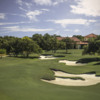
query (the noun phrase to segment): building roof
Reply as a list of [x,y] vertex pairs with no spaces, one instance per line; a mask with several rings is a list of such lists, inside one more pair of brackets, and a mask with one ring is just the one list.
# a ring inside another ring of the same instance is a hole
[[[80,40],[76,37],[67,37],[70,38],[72,40],[76,42],[80,42]],[[57,41],[58,40],[66,39],[66,37],[57,37]]]
[[96,38],[98,36],[93,33],[90,34],[84,37],[87,38]]
[[[81,41],[76,37],[69,37],[70,39],[76,42],[76,44],[84,44],[82,45],[87,44],[89,44],[87,42],[83,42]],[[65,37],[57,37],[57,40],[61,40],[67,38]]]
[[69,37],[70,39],[76,42],[80,42],[80,40],[76,37]]
[[66,38],[67,37],[57,37],[57,40],[62,40]]

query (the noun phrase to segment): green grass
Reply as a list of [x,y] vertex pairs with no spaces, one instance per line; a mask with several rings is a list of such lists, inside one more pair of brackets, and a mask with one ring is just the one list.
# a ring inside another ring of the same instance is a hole
[[62,63],[58,63],[58,62],[60,59],[77,60],[84,58],[90,58],[99,57],[97,56],[92,56],[88,55],[84,56],[81,55],[82,50],[69,50],[70,53],[68,54],[64,54],[64,51],[62,50],[58,50],[60,51],[57,51],[56,55],[66,55],[64,56],[66,57],[61,57],[57,59],[51,60],[41,60],[34,58],[36,59],[29,59],[10,57],[6,57],[2,59],[0,59],[0,100],[100,100],[100,84],[95,85],[91,86],[82,87],[66,86],[56,85],[44,82],[40,80],[40,79],[44,77],[48,78],[54,78],[54,74],[52,70],[50,69],[56,69],[61,70],[65,72],[77,74],[91,72],[96,72],[96,75],[100,75],[100,66],[98,61],[94,61],[90,62],[86,65],[82,66],[68,66]]
[[63,59],[74,60],[78,60],[84,58],[89,58],[100,57],[100,56],[96,55],[83,55],[82,57],[82,53],[83,49],[76,49],[72,50],[74,49],[69,49],[67,55],[65,50],[57,50],[56,53],[52,53],[52,51],[45,52],[42,54],[50,54],[51,56],[51,54],[55,56],[61,57],[63,57],[59,59]]

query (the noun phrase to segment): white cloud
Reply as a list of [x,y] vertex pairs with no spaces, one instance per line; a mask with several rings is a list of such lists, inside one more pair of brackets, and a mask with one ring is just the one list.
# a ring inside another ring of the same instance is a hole
[[5,19],[5,14],[4,13],[0,13],[0,19]]
[[18,8],[21,10],[27,12],[27,10],[21,7]]
[[53,31],[55,29],[41,29],[29,28],[25,27],[27,28],[16,26],[11,26],[9,27],[3,27],[3,30],[11,32],[36,32],[49,31]]
[[37,21],[39,20],[35,17],[37,16],[43,13],[41,12],[43,11],[36,10],[34,11],[30,11],[26,13],[26,16],[31,20]]
[[72,10],[70,11],[73,13],[79,14],[83,14],[87,16],[92,16],[97,17],[95,16],[100,16],[100,0],[76,0],[77,5],[71,5]]
[[16,3],[22,7],[23,5],[30,9],[30,8],[32,5],[32,3],[26,2],[22,0],[16,0]]
[[54,6],[59,4],[57,3],[59,2],[54,2],[53,4]]
[[92,22],[96,22],[96,20],[92,20],[80,19],[64,19],[60,20],[47,20],[50,21],[56,24],[60,24],[61,26],[65,28],[67,25],[72,24],[87,25],[88,25]]
[[21,7],[23,5],[23,1],[21,0],[16,0],[17,4],[19,4]]
[[54,5],[54,6],[59,4],[60,3],[66,2],[68,0],[34,0],[32,1],[39,5],[47,5],[45,6],[50,5],[48,6],[53,5]]
[[76,33],[81,31],[78,29],[73,30],[67,29],[63,30],[65,31],[72,32],[76,32]]
[[43,11],[47,11],[48,13],[49,9],[40,9]]
[[[19,9],[23,11],[24,11],[24,13],[22,17],[26,17],[30,19],[31,20],[38,21],[37,16],[41,14],[42,14],[43,11],[50,11],[48,9],[44,9],[36,10],[32,11],[30,10],[32,5],[32,1],[31,3],[29,2],[28,2],[21,0],[17,0],[19,1],[16,0],[16,1],[19,6]],[[26,7],[25,8],[25,6],[26,6]]]
[[32,3],[24,2],[23,2],[25,6],[26,4],[26,7],[30,9],[32,5]]
[[45,12],[49,12],[49,9],[43,9],[31,11],[26,10],[21,7],[18,8],[22,10],[25,12],[25,16],[24,14],[22,15],[19,16],[30,18],[29,19],[32,21],[38,21],[37,16],[38,16]]
[[52,2],[52,6],[53,4],[54,6],[59,4],[62,3],[66,2],[68,0],[55,0],[55,2]]
[[8,25],[12,23],[1,23],[0,21],[0,25]]
[[70,29],[66,29],[63,31],[72,31]]
[[74,32],[76,32],[76,33],[81,31],[79,29],[75,29]]
[[0,25],[10,25],[21,24],[28,23],[32,23],[30,22],[8,22],[4,23],[0,22]]
[[36,4],[41,5],[51,5],[52,3],[52,1],[50,0],[33,0]]
[[[23,1],[24,0],[19,0],[17,1],[16,1],[19,6],[19,9],[23,11],[24,11],[25,15],[24,13],[23,16],[21,14],[22,17],[26,17],[30,19],[30,20],[37,21],[38,21],[37,16],[38,16],[44,12],[46,12],[50,10],[48,9],[43,9],[31,11],[30,9],[32,5],[32,3]],[[43,4],[45,1],[46,0],[43,0]],[[38,2],[38,0],[35,1]],[[40,3],[42,3],[41,1]],[[26,5],[26,9],[25,7]]]

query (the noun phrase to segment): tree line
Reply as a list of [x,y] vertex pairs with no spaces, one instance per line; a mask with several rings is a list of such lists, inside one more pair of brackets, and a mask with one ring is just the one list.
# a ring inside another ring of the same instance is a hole
[[37,53],[42,52],[42,50],[33,40],[28,37],[19,38],[17,37],[6,36],[4,37],[0,37],[0,45],[1,51],[4,50],[2,51],[6,50],[6,52],[8,55],[12,55],[16,56],[16,57],[20,54],[26,57],[29,57],[29,54],[33,52]]
[[[52,53],[57,53],[55,52],[59,49],[65,49],[67,54],[69,48],[70,49],[74,49],[76,45],[77,45],[75,41],[72,40],[68,37],[65,38],[61,40],[59,40],[56,38],[60,36],[55,35],[51,35],[47,33],[43,35],[39,34],[35,34],[31,36],[33,37],[28,37],[26,36],[22,38],[15,37],[11,36],[8,36],[0,37],[0,55],[1,57],[6,54],[12,56],[12,55],[17,57],[18,55],[22,55],[24,57],[30,57],[28,56],[32,53],[42,53],[44,51],[50,51],[51,49]],[[92,38],[89,40],[89,44],[86,46],[84,48],[83,54],[93,54],[97,53],[100,54],[100,36],[96,37],[98,38]],[[75,36],[81,39],[83,39],[83,37],[81,36]]]
[[6,54],[11,56],[12,55],[17,57],[19,54],[25,57],[30,57],[28,56],[32,53],[42,53],[43,50],[48,51],[52,50],[53,53],[56,53],[56,50],[61,49],[66,49],[66,53],[68,48],[69,49],[73,48],[73,45],[74,41],[73,41],[69,38],[68,37],[62,40],[61,41],[57,40],[57,35],[50,35],[47,33],[43,35],[39,34],[35,34],[31,37],[24,36],[26,37],[21,38],[10,36],[8,36],[0,37],[0,54],[2,55],[6,53]]

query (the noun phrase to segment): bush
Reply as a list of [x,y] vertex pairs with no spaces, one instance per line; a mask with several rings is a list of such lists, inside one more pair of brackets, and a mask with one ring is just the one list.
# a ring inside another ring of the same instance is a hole
[[0,49],[0,54],[6,54],[6,50],[4,49]]
[[47,80],[51,81],[49,80],[55,80],[55,77],[49,74],[45,75],[42,77],[42,79]]
[[49,71],[45,73],[42,77],[42,79],[47,80],[51,81],[49,80],[55,80],[54,73],[53,71],[49,70]]
[[6,54],[6,50],[4,49],[0,49],[0,55],[2,59],[2,56]]

